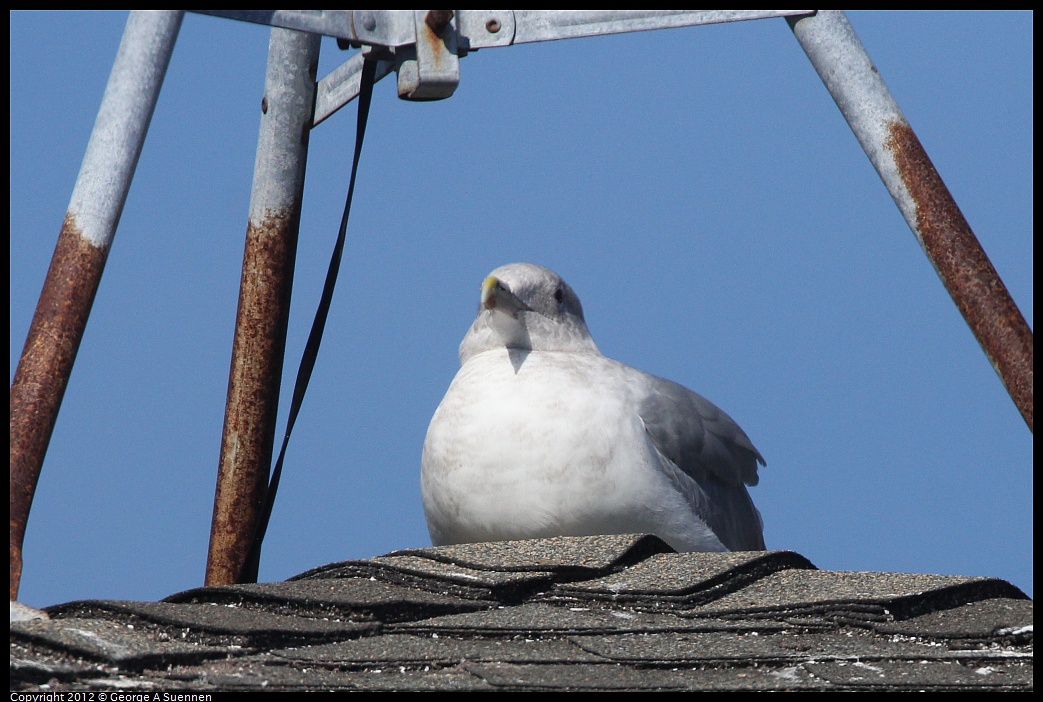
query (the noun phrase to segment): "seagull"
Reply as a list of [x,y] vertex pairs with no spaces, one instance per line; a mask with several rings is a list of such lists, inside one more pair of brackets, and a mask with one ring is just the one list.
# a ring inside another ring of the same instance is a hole
[[765,550],[762,520],[745,487],[758,484],[758,465],[765,461],[738,423],[709,401],[681,385],[602,356],[588,330],[579,297],[557,273],[536,264],[512,263],[493,270],[482,282],[478,314],[458,349],[461,366],[430,422],[420,463],[422,500],[432,542],[439,545],[561,536],[638,533],[655,534],[678,552]]

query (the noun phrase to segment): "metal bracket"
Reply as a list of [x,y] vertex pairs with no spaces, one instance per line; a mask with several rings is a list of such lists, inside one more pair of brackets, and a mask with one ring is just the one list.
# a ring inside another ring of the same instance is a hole
[[[316,126],[359,95],[362,69],[366,52],[362,51],[356,54],[324,77],[317,83],[315,106],[312,127]],[[381,80],[394,70],[394,61],[378,60],[375,76],[375,81]]]
[[416,40],[411,57],[407,47],[399,47],[396,51],[396,70],[398,74],[398,94],[400,98],[415,101],[437,100],[451,97],[460,81],[457,32],[454,12],[450,10],[413,10]]

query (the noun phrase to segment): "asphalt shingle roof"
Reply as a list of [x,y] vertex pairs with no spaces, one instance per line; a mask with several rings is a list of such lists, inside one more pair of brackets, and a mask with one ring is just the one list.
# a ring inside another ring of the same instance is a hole
[[100,689],[209,691],[214,690],[545,690],[549,691],[676,690],[1032,690],[1032,601],[1013,585],[997,579],[933,575],[820,571],[800,555],[786,551],[676,554],[654,536],[604,536],[480,544],[401,551],[376,558],[325,565],[284,582],[197,588],[157,602],[80,601],[47,608],[51,619],[11,622],[11,689],[31,691]]

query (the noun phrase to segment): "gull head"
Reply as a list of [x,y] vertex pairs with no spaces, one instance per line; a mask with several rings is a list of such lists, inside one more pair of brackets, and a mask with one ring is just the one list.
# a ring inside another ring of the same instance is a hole
[[484,280],[481,286],[478,314],[460,347],[461,363],[475,354],[490,350],[504,348],[523,351],[550,351],[584,353],[599,353],[586,326],[580,300],[570,286],[556,273],[541,266],[525,263],[512,263],[495,269]]

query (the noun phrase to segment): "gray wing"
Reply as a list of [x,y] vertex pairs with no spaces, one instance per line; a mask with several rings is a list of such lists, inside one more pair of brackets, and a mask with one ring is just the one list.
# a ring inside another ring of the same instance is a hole
[[730,416],[700,395],[672,381],[646,374],[646,389],[639,406],[639,413],[657,450],[693,482],[679,486],[691,505],[727,548],[734,550],[764,550],[762,520],[744,486],[758,483],[758,465],[766,463],[746,434]]

